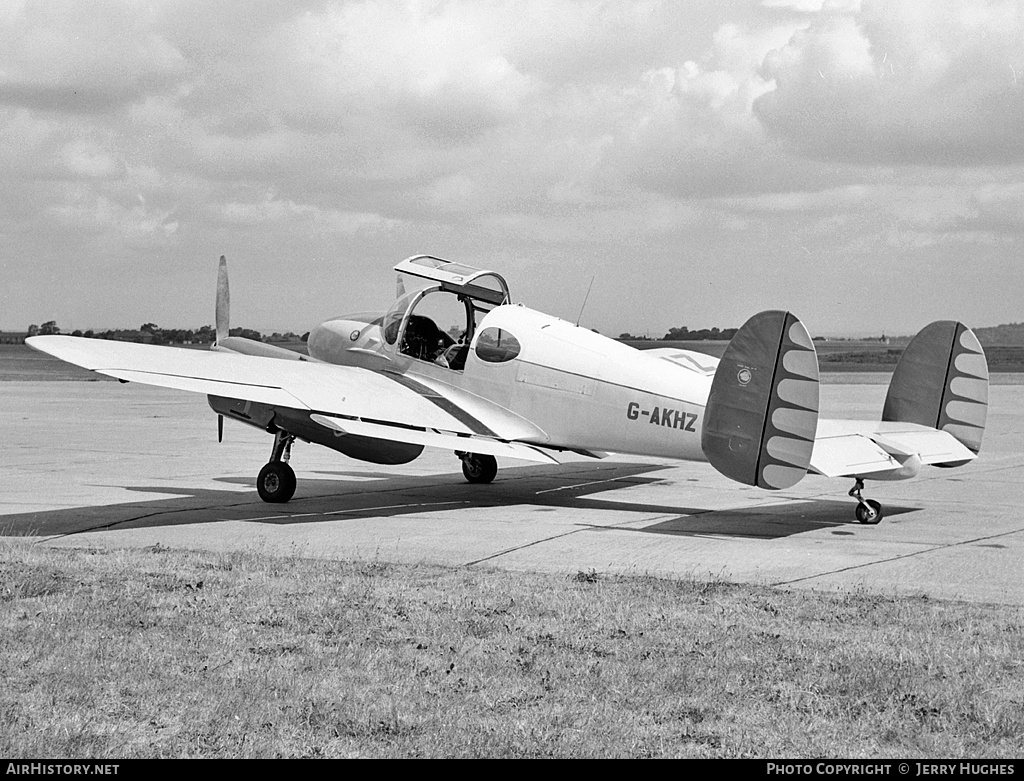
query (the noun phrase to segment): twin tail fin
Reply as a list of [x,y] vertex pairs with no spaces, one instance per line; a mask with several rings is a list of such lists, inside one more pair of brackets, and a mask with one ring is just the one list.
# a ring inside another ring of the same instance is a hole
[[976,455],[980,450],[987,417],[989,374],[984,351],[975,334],[962,323],[953,321],[937,321],[927,326],[918,333],[903,352],[891,379],[882,414],[883,421],[916,423],[949,433]]
[[807,473],[815,440],[819,407],[819,378],[817,358],[813,343],[804,325],[790,312],[771,310],[754,315],[740,328],[725,350],[712,382],[703,425],[701,443],[704,455],[719,472],[741,483],[768,489],[783,489],[794,485]]

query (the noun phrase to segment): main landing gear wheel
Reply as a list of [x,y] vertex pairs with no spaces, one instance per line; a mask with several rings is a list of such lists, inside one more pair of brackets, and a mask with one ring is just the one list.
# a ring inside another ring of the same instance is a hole
[[288,464],[291,446],[295,439],[293,435],[279,429],[273,429],[275,440],[270,460],[261,470],[257,478],[257,490],[260,497],[264,502],[273,503],[285,503],[291,499],[296,489],[297,481],[293,470]]
[[857,499],[858,503],[855,512],[856,517],[859,522],[863,524],[873,525],[879,523],[883,516],[882,509],[880,503],[874,500],[864,499],[861,494],[864,487],[863,479],[856,478],[854,487],[849,492],[850,496]]
[[470,453],[459,453],[462,463],[462,468],[465,478],[471,483],[490,483],[496,475],[498,469],[496,460],[493,456]]
[[858,521],[863,524],[868,524],[873,525],[879,523],[882,517],[882,512],[880,503],[874,500],[864,500],[863,503],[857,505],[855,513]]
[[269,503],[285,503],[291,499],[296,489],[297,482],[295,474],[291,467],[283,461],[268,462],[261,470],[257,479],[257,490],[261,499]]

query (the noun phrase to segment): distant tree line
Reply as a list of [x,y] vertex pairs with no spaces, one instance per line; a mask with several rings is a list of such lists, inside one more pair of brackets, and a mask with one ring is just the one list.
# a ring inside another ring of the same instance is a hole
[[[683,341],[728,340],[739,330],[734,328],[722,329],[714,328],[691,331],[687,327],[672,328],[663,337],[655,337],[636,335],[627,332],[619,335],[618,340],[641,341]],[[986,346],[1024,346],[1024,323],[1009,323],[990,327],[976,327],[972,329],[982,344]],[[856,342],[875,341],[885,344],[891,343],[895,345],[905,344],[910,341],[911,336],[888,336],[884,334],[879,337],[840,337],[836,336],[824,337],[818,336],[813,339],[817,342]]]
[[[734,336],[738,329],[734,328],[720,329],[716,327],[709,329],[701,329],[692,331],[686,326],[672,328],[658,340],[665,341],[684,341],[729,340]],[[640,336],[635,336],[628,333],[619,334],[619,340],[648,341],[656,341],[650,337]]]
[[[212,344],[216,338],[215,328],[207,324],[197,329],[163,329],[153,323],[144,323],[138,330],[126,329],[117,329],[101,331],[88,330],[84,331],[77,329],[69,333],[71,336],[162,345],[181,344]],[[275,332],[267,337],[256,330],[244,328],[231,328],[228,334],[264,342],[287,342],[300,340],[301,337],[292,332],[281,333]],[[51,320],[39,325],[34,324],[29,326],[27,336],[62,334],[61,330],[55,321]]]
[[1010,323],[991,327],[983,327],[973,329],[979,340],[984,345],[1004,345],[1009,346],[1024,345],[1024,323]]

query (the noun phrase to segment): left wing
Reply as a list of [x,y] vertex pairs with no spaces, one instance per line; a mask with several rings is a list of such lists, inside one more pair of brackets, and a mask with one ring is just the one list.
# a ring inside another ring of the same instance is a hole
[[556,461],[555,457],[542,448],[547,434],[521,417],[474,397],[471,405],[456,395],[403,375],[355,367],[303,361],[286,361],[268,357],[61,336],[44,336],[27,339],[29,345],[61,359],[117,379],[307,411],[317,423],[338,431],[383,439],[448,447],[472,452],[493,453],[537,461]]
[[809,471],[829,477],[852,476],[869,476],[874,479],[903,479],[916,476],[922,465],[960,464],[975,458],[975,454],[947,432],[919,424],[905,422],[832,419],[819,419],[810,464]]

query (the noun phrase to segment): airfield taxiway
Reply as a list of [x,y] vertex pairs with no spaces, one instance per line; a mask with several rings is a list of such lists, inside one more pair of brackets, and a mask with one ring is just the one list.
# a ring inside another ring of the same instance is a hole
[[[541,571],[570,574],[585,572],[710,577],[783,587],[876,592],[1024,606],[1024,377],[995,376],[991,392],[989,422],[981,458],[960,470],[929,469],[912,482],[869,483],[866,495],[882,502],[887,515],[877,527],[855,522],[849,481],[809,476],[789,491],[767,492],[733,483],[706,464],[617,456],[600,461],[580,459],[558,467],[504,461],[493,485],[467,485],[452,453],[426,450],[419,460],[396,468],[356,462],[320,447],[296,443],[291,459],[300,483],[294,499],[286,505],[265,505],[255,494],[254,477],[270,453],[271,437],[250,427],[227,423],[224,443],[217,444],[215,418],[204,397],[138,385],[109,382],[0,382],[4,441],[0,453],[0,535],[31,538],[40,544],[65,547],[163,547]],[[822,389],[823,416],[876,418],[883,404],[886,375],[827,377]]]

